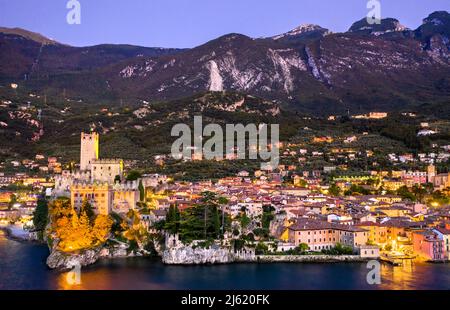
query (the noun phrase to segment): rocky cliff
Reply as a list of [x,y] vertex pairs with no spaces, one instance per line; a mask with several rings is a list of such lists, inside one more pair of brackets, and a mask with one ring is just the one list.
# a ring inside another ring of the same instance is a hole
[[68,96],[96,101],[100,99],[115,102],[145,100],[169,100],[187,97],[206,91],[236,91],[272,100],[286,102],[299,109],[320,114],[351,110],[368,111],[376,109],[393,110],[416,106],[433,101],[447,102],[449,98],[450,46],[450,12],[442,11],[433,13],[423,20],[423,24],[415,30],[407,29],[399,20],[392,18],[383,19],[380,24],[369,25],[365,18],[353,24],[347,32],[335,33],[316,25],[302,25],[288,32],[269,38],[254,38],[234,33],[225,35],[188,50],[129,47],[107,45],[77,48],[51,42],[39,35],[20,30],[0,29],[0,78],[11,82],[26,79],[21,85],[43,93],[63,93]]
[[165,264],[181,265],[202,264],[221,264],[234,262],[234,255],[231,249],[227,247],[222,247],[214,245],[209,248],[194,248],[191,246],[186,246],[168,249],[165,250],[162,255],[162,259]]
[[136,253],[132,252],[128,253],[127,249],[129,245],[123,244],[119,244],[115,246],[103,246],[74,253],[65,253],[61,251],[54,249],[51,250],[51,253],[47,259],[47,263],[48,267],[52,269],[63,270],[68,270],[73,268],[77,266],[87,266],[96,263],[99,259],[104,258],[122,258],[131,257],[142,256],[146,253]]

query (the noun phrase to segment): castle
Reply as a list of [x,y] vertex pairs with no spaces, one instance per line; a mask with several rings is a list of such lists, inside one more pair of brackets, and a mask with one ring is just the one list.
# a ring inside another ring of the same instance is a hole
[[80,170],[72,172],[68,171],[64,171],[61,175],[55,176],[55,187],[54,196],[61,196],[70,197],[72,205],[77,209],[81,207],[84,201],[88,201],[92,206],[96,213],[106,215],[112,212],[121,213],[125,213],[130,209],[134,209],[139,201],[139,180],[131,182],[122,182],[124,169],[123,160],[119,159],[99,159],[99,133],[81,133],[80,162]]

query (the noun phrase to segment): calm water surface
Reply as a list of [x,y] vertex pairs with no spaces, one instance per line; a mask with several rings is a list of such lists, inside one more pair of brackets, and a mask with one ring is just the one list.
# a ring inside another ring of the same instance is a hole
[[342,289],[346,290],[359,289],[430,289],[450,290],[450,264],[410,264],[399,268],[382,264],[382,284],[378,286],[367,285],[366,278],[368,270],[364,263],[334,264],[239,264],[212,266],[165,266],[159,261],[142,258],[103,260],[96,264],[82,269],[81,285],[71,286],[66,279],[67,274],[49,270],[44,264],[49,250],[44,246],[27,243],[22,243],[6,239],[4,233],[0,231],[0,289],[14,290],[19,289],[143,289],[147,290],[172,289],[192,289],[196,290],[225,289]]

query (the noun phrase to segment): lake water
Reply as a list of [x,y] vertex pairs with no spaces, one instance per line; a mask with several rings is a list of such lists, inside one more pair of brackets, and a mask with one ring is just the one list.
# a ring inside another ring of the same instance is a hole
[[186,289],[201,290],[224,289],[256,289],[279,290],[340,289],[344,290],[363,289],[431,289],[446,290],[450,289],[450,264],[429,264],[415,263],[400,267],[395,267],[383,264],[381,274],[382,284],[373,286],[367,284],[366,279],[368,270],[365,263],[311,264],[239,264],[208,266],[165,266],[160,261],[142,258],[103,260],[95,265],[83,268],[81,274],[81,285],[68,285],[67,274],[49,270],[44,263],[49,252],[45,246],[28,243],[22,243],[7,239],[4,233],[0,231],[0,289],[14,290],[19,289],[42,289],[46,290],[71,289],[113,289],[163,290]]

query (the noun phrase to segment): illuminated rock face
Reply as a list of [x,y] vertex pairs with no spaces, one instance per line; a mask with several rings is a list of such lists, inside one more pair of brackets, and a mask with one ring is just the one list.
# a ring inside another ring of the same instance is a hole
[[194,264],[221,264],[234,262],[235,260],[231,250],[227,248],[222,248],[213,246],[208,249],[200,248],[195,248],[188,246],[184,247],[176,248],[166,250],[163,254],[162,259],[165,264],[183,265]]
[[229,246],[225,246],[218,244],[213,244],[206,248],[198,245],[203,241],[195,241],[190,245],[185,245],[179,240],[178,235],[166,235],[165,249],[161,254],[163,263],[171,265],[188,265],[211,264],[225,264],[240,261],[246,261],[244,262],[254,261],[255,257],[255,253],[254,249],[246,248],[236,252]]
[[70,270],[78,266],[82,267],[90,265],[95,263],[101,258],[119,258],[128,257],[143,256],[139,253],[127,252],[128,244],[118,244],[117,246],[111,247],[99,247],[95,249],[91,249],[82,251],[75,253],[66,253],[53,249],[51,253],[47,259],[47,266],[52,269],[62,270],[60,271]]
[[69,254],[59,251],[52,251],[50,255],[47,259],[47,263],[48,267],[52,269],[65,270],[69,270],[78,266],[85,266],[93,264],[98,260],[99,256],[99,250],[87,250],[77,254]]

